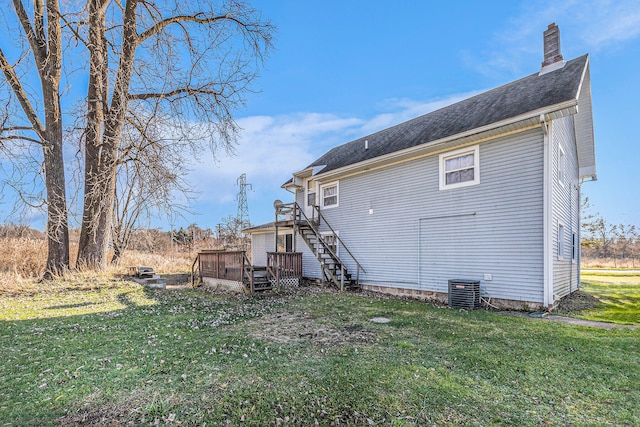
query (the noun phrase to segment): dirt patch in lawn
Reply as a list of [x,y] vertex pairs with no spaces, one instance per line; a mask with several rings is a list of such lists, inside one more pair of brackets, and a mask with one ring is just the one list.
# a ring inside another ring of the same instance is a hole
[[378,338],[375,332],[366,329],[364,325],[356,323],[337,326],[315,318],[307,313],[288,313],[281,312],[266,315],[254,320],[247,322],[243,325],[252,337],[267,342],[284,344],[288,343],[303,342],[320,345],[341,345],[359,342],[377,342]]
[[589,293],[582,291],[576,291],[560,301],[553,313],[561,315],[566,314],[574,314],[581,311],[594,308],[598,304],[598,299]]

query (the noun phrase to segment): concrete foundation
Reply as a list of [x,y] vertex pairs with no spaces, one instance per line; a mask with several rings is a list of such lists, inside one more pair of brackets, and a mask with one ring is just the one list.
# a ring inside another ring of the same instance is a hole
[[[442,304],[448,304],[448,293],[412,289],[408,289],[374,285],[361,284],[360,286],[363,290],[404,297],[408,297],[420,300],[431,301]],[[542,303],[527,301],[519,301],[493,298],[487,299],[483,297],[483,306],[491,308],[525,311],[536,311],[542,309]]]

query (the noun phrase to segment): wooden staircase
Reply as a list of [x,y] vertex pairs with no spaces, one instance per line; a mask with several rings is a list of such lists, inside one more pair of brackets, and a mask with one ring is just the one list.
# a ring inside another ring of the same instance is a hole
[[[323,216],[318,206],[314,206],[313,218],[308,218],[299,205],[295,202],[290,204],[281,204],[276,206],[276,224],[284,221],[288,223],[293,222],[294,227],[317,259],[320,265],[324,281],[329,283],[341,290],[359,288],[359,274],[360,270],[367,273]],[[355,279],[345,264],[334,250],[325,240],[319,230],[322,222],[335,237],[340,246],[352,259],[356,266],[356,274]]]

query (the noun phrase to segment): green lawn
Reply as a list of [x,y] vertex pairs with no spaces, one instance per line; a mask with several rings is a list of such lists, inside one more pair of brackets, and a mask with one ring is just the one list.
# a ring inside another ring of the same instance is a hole
[[592,309],[580,312],[576,317],[593,320],[613,322],[623,324],[635,324],[640,323],[640,277],[637,273],[615,272],[608,271],[601,273],[590,273],[581,275],[583,290],[597,299],[596,306]]
[[[468,312],[433,306],[422,302],[380,298],[356,294],[323,293],[310,288],[291,295],[275,295],[252,298],[208,293],[201,290],[153,291],[117,281],[106,286],[49,290],[26,296],[0,296],[0,425],[205,425],[314,425],[537,425],[640,425],[640,330],[604,330],[501,315],[485,311]],[[369,322],[372,317],[386,316],[392,321],[385,324]]]

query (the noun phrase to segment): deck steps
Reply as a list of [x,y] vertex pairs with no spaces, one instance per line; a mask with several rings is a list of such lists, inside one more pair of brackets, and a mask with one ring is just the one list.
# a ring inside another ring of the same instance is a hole
[[[254,267],[253,272],[253,292],[262,292],[269,291],[273,289],[273,284],[270,278],[266,269],[261,269],[257,267]],[[252,287],[250,281],[245,278],[243,282],[248,288]]]

